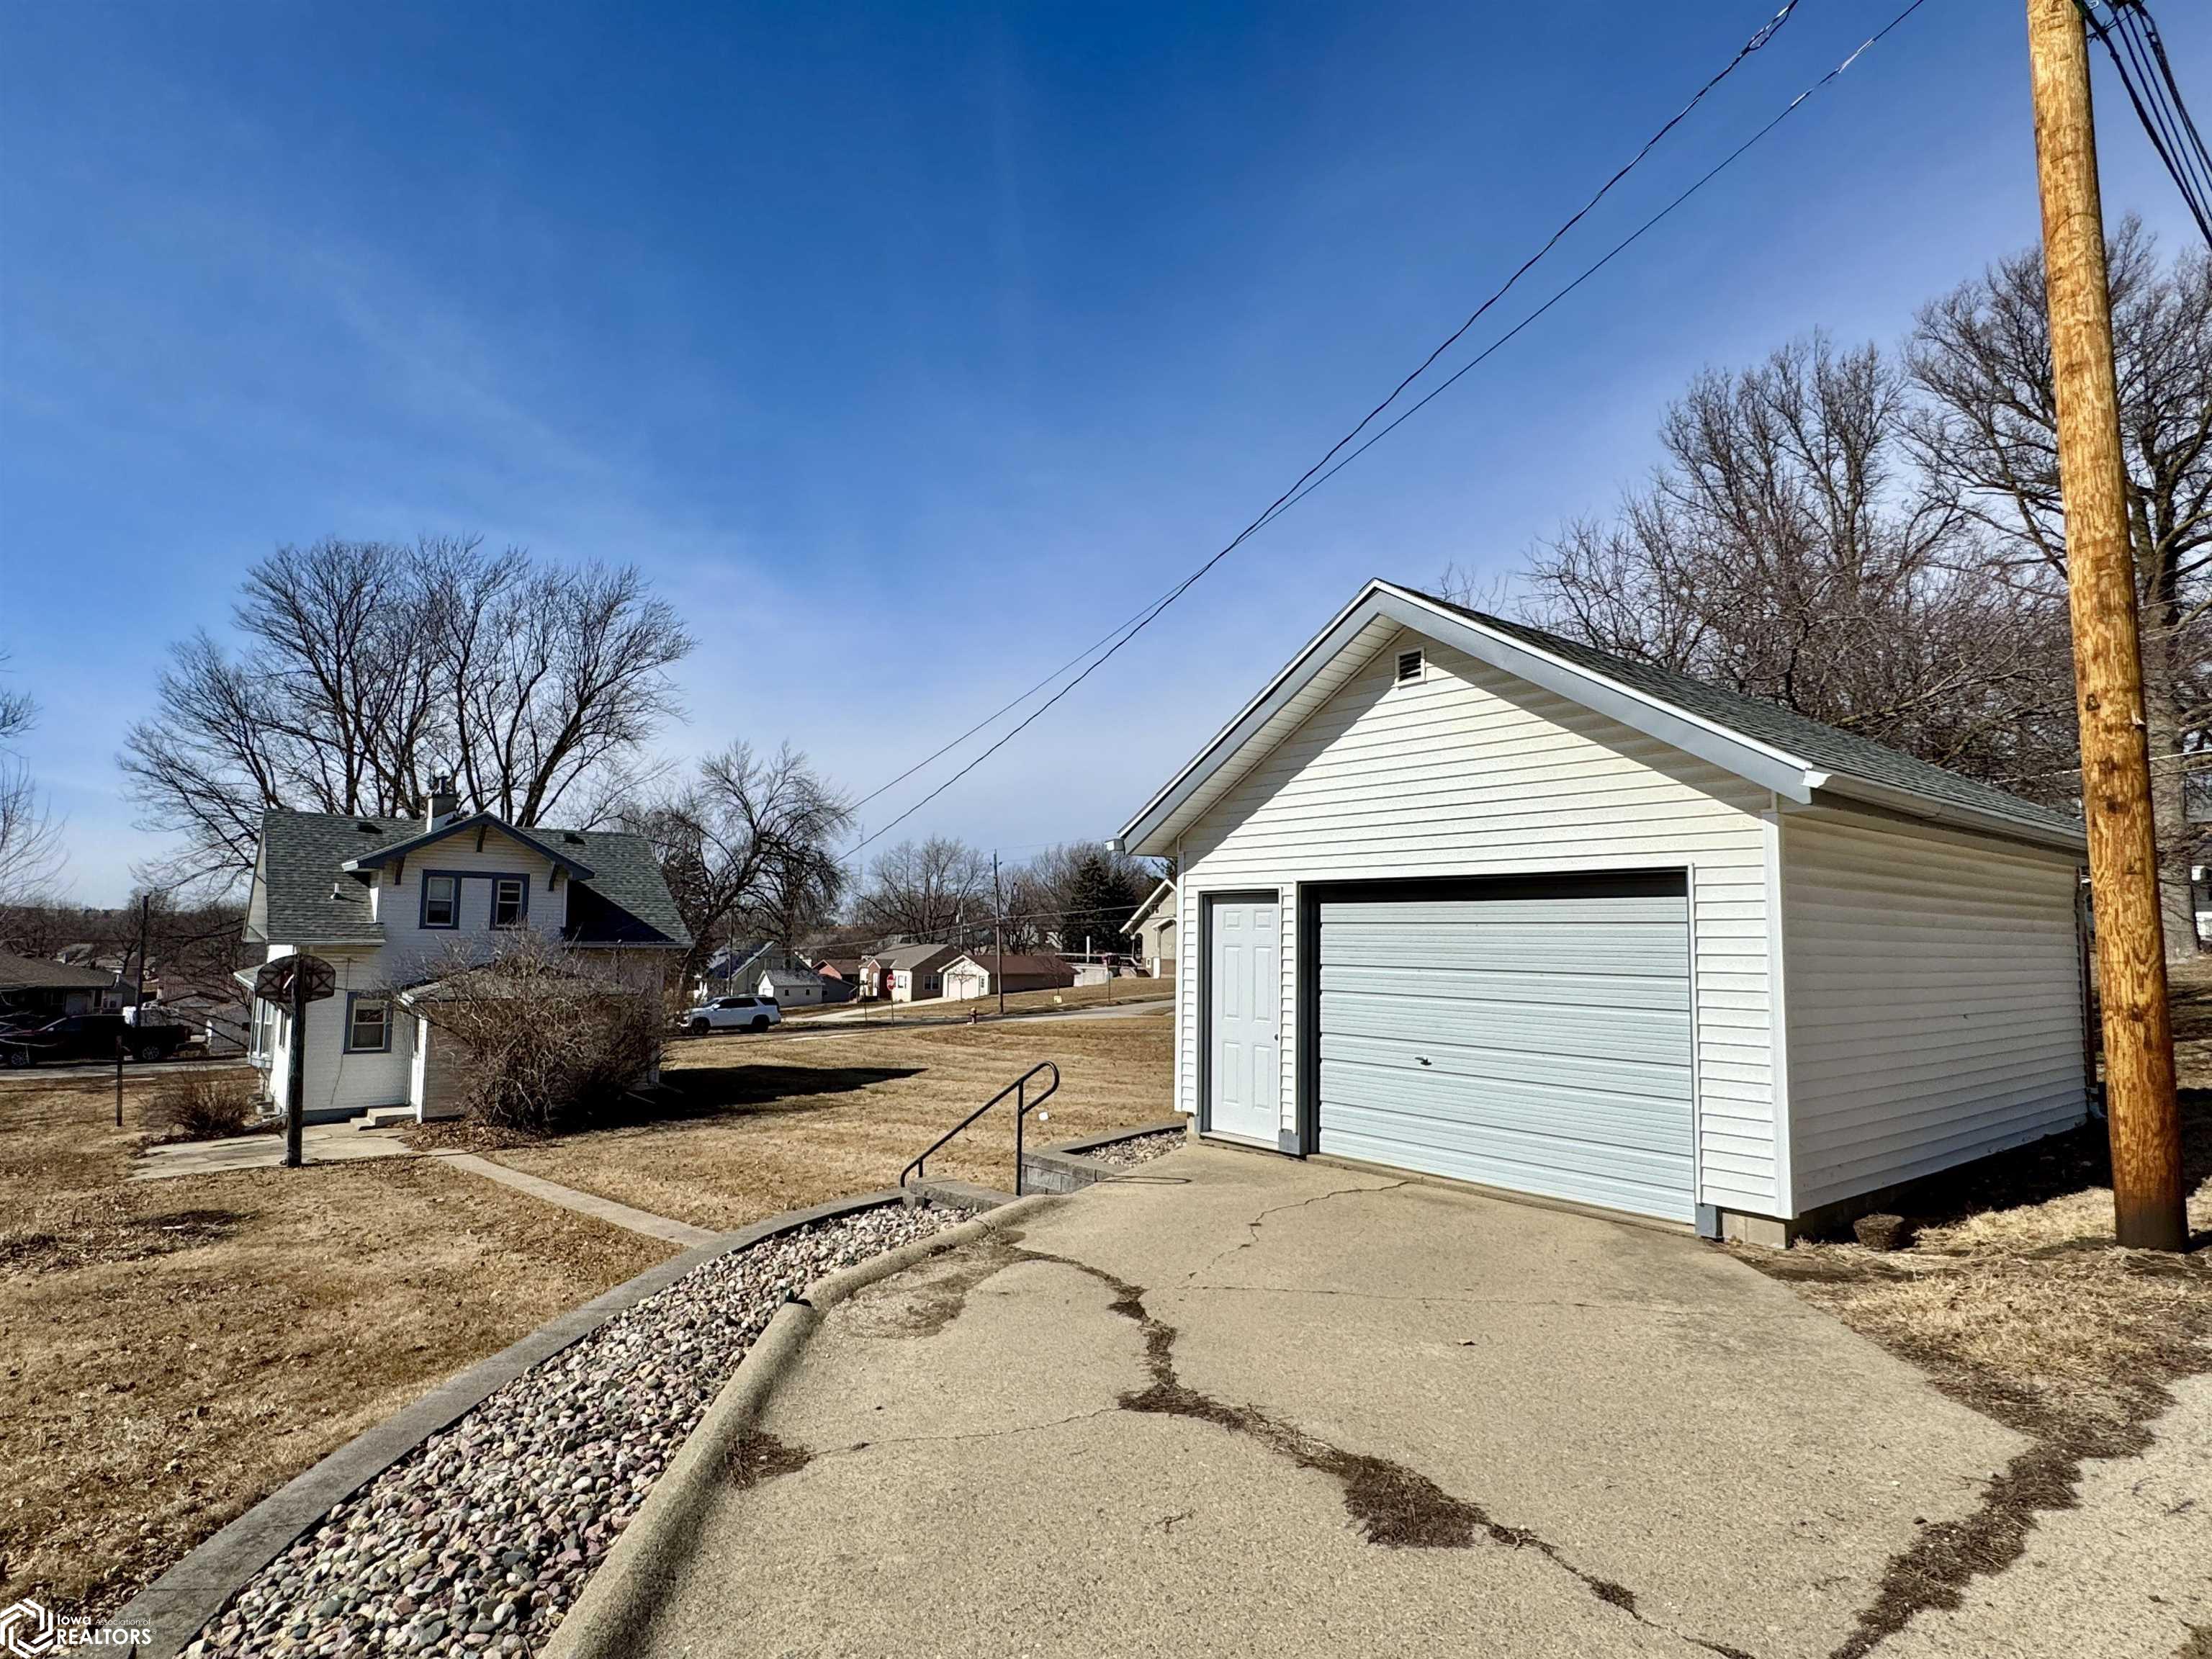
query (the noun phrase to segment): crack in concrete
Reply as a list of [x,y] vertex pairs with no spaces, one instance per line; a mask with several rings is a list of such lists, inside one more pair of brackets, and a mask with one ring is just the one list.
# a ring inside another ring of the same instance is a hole
[[1268,1206],[1245,1224],[1249,1236],[1241,1243],[1221,1250],[1187,1276],[1187,1281],[1195,1279],[1230,1255],[1251,1248],[1259,1242],[1259,1230],[1268,1217],[1349,1195],[1396,1190],[1413,1183],[1402,1180],[1375,1184],[1333,1188],[1294,1202]]
[[[1151,1386],[1121,1395],[1117,1409],[1135,1413],[1188,1417],[1250,1437],[1297,1465],[1334,1478],[1342,1488],[1343,1502],[1369,1542],[1387,1547],[1466,1548],[1482,1537],[1506,1548],[1534,1550],[1578,1582],[1591,1595],[1641,1624],[1725,1659],[1753,1659],[1741,1650],[1676,1630],[1642,1613],[1632,1589],[1575,1565],[1557,1547],[1528,1528],[1509,1526],[1492,1518],[1480,1504],[1451,1496],[1419,1472],[1379,1457],[1346,1450],[1250,1407],[1231,1407],[1189,1389],[1177,1376],[1172,1352],[1179,1332],[1148,1312],[1143,1290],[1092,1264],[1039,1250],[1024,1249],[1019,1254],[1088,1274],[1115,1292],[1110,1310],[1135,1323],[1143,1334]],[[1321,1198],[1386,1188],[1344,1188]]]

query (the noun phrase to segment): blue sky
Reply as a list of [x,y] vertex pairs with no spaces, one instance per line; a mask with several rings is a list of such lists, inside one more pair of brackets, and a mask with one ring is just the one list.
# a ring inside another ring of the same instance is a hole
[[[556,558],[637,562],[701,635],[674,751],[791,738],[857,794],[875,787],[1163,591],[1268,501],[1450,327],[1763,20],[1773,0],[1668,5],[901,8],[3,3],[0,3],[0,641],[46,711],[29,756],[70,821],[75,896],[112,902],[157,841],[134,830],[112,758],[173,639],[225,623],[239,573],[279,542],[466,531]],[[2014,0],[1935,0],[1695,203],[1301,509],[1255,540],[1040,725],[894,833],[948,831],[1018,856],[1048,841],[1105,836],[1369,575],[1428,582],[1448,563],[1508,572],[1565,516],[1605,508],[1649,466],[1658,409],[1700,367],[1742,362],[1805,330],[1894,340],[1917,304],[2037,234],[2021,8]],[[1534,277],[1532,302],[1732,146],[1895,11],[1899,0],[1804,0],[1794,18]],[[2100,76],[2106,200],[2180,240],[2186,222],[2122,100]],[[2171,4],[2163,21],[2185,84],[2212,99],[2212,26]],[[870,829],[927,787],[928,773],[869,807]]]

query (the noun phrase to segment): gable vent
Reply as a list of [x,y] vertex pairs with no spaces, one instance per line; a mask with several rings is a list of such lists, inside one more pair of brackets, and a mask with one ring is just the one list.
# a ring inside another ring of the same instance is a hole
[[1417,682],[1424,678],[1425,663],[1425,651],[1420,648],[1397,653],[1395,680],[1398,684]]

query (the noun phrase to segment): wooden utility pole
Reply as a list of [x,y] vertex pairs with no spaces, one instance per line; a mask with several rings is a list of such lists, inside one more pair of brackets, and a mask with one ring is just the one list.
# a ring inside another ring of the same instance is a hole
[[1004,935],[1005,906],[1000,879],[1000,861],[998,853],[994,850],[993,855],[994,906],[994,941],[996,961],[994,976],[997,988],[998,1014],[1002,1018],[1006,1012],[1004,978]]
[[2027,20],[2082,769],[2106,1063],[2106,1090],[2118,1243],[2129,1246],[2180,1251],[2187,1238],[2142,684],[2136,581],[2130,547],[2085,22],[2076,0],[2027,0]]

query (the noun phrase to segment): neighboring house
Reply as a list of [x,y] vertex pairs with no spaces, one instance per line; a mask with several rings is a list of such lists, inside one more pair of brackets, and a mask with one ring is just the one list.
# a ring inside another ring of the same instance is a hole
[[119,1006],[119,994],[112,970],[0,953],[0,1021],[41,1021]]
[[[438,790],[424,818],[392,819],[279,811],[264,813],[248,903],[245,939],[265,946],[270,961],[303,950],[333,962],[338,993],[307,1008],[303,1110],[311,1121],[343,1118],[376,1109],[408,1108],[420,1119],[450,1115],[468,1060],[419,1011],[434,998],[438,974],[458,960],[488,961],[505,934],[528,928],[580,953],[636,955],[672,972],[690,943],[647,842],[634,835],[516,827],[486,811],[454,811],[452,796]],[[284,1109],[290,1036],[288,1010],[256,1000],[250,1051],[277,1110]]]
[[199,1032],[206,1054],[212,1057],[236,1057],[246,1053],[252,1018],[249,1000],[233,987],[229,994],[210,988],[186,988],[172,995],[166,990],[160,1000],[150,1004],[143,1017],[150,1021],[181,1024]]
[[825,1000],[822,976],[805,968],[773,967],[763,969],[757,977],[755,994],[773,1000],[784,1007],[817,1006]]
[[704,1001],[713,997],[743,991],[757,969],[768,957],[774,946],[774,941],[763,941],[757,944],[734,944],[714,952],[690,987],[693,1002]]
[[1124,932],[1136,942],[1139,963],[1146,973],[1157,977],[1173,977],[1176,970],[1176,927],[1178,909],[1176,881],[1171,878],[1161,880],[1133,913]]
[[815,961],[812,965],[824,979],[840,981],[854,987],[859,985],[863,958],[856,957],[825,957]]
[[2074,1127],[2087,1111],[2079,821],[1759,701],[1382,582],[1370,583],[1122,831],[1128,852],[1178,858],[1180,933],[1194,943],[1176,998],[1176,1101],[1204,1133],[1300,1155],[1322,1153],[1772,1242],[1864,1212],[1894,1185]]
[[1066,988],[1077,982],[1076,969],[1060,957],[1047,955],[1006,953],[1003,957],[988,946],[957,953],[941,969],[944,997],[962,1000],[996,995],[1002,987],[1006,993]]
[[865,958],[860,966],[864,996],[898,1002],[933,1000],[942,994],[941,969],[962,952],[961,947],[943,945],[917,944],[895,947]]

